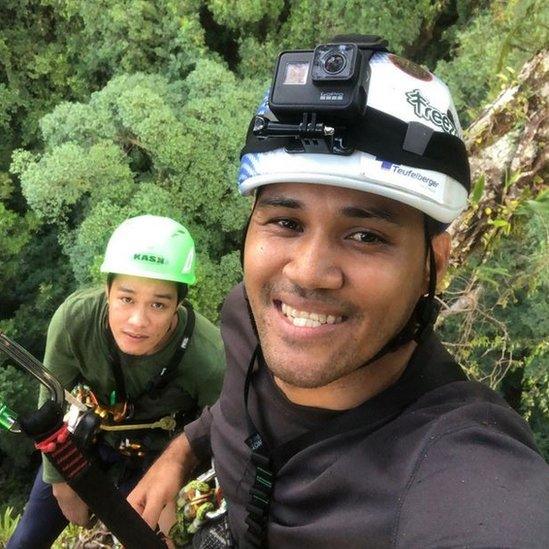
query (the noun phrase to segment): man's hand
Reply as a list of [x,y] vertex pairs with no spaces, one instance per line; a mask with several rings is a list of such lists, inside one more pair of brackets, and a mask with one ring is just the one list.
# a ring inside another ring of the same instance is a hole
[[68,521],[81,526],[85,526],[89,520],[89,510],[87,506],[70,486],[64,482],[52,484],[52,488],[53,494],[57,500],[61,510]]
[[182,434],[176,438],[150,468],[128,497],[129,502],[149,525],[152,529],[156,528],[162,513],[166,508],[166,514],[170,514],[170,509],[173,516],[174,502],[181,488],[197,463],[197,459],[191,449],[186,436]]

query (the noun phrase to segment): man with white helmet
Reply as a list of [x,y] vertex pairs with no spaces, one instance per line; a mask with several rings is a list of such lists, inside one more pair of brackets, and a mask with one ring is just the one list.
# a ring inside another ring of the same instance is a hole
[[[70,295],[55,313],[49,326],[44,363],[69,391],[77,386],[76,394],[95,410],[95,415],[105,418],[110,430],[97,443],[100,461],[125,493],[130,491],[156,456],[165,448],[171,438],[206,405],[214,403],[221,389],[225,360],[219,330],[192,308],[186,297],[188,286],[195,283],[195,247],[192,237],[183,225],[166,217],[146,215],[128,219],[118,226],[109,240],[101,270],[107,276],[106,287],[80,290]],[[49,547],[69,521],[84,525],[89,519],[89,509],[45,458],[19,526],[8,544],[9,549]],[[75,437],[82,443],[97,435],[97,429],[85,430],[86,425],[83,417],[74,429]],[[41,391],[40,405],[48,399],[46,392]]]
[[221,328],[226,348],[227,371],[220,399],[170,445],[128,498],[150,524],[155,524],[162,507],[172,500],[198,459],[213,455],[228,510],[228,525],[233,538],[216,546],[292,548],[297,547],[545,547],[549,536],[549,484],[546,465],[538,453],[528,426],[494,391],[469,380],[431,331],[438,312],[434,292],[448,265],[450,239],[444,228],[465,208],[469,185],[469,168],[458,119],[447,87],[430,72],[388,52],[379,37],[343,36],[311,51],[284,52],[279,58],[272,87],[249,128],[239,176],[239,189],[243,194],[256,193],[243,248],[244,284],[232,290],[223,307]]

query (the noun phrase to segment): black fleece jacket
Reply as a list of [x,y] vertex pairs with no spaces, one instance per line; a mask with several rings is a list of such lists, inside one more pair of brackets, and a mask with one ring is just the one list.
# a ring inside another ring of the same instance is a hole
[[[462,371],[434,335],[418,347],[399,382],[351,411],[337,412],[294,405],[279,391],[265,365],[260,364],[253,378],[249,402],[250,418],[273,449],[308,432],[311,444],[286,457],[277,474],[270,510],[268,541],[270,548],[405,548],[480,547],[549,548],[549,467],[538,453],[526,422],[487,386],[466,380]],[[238,543],[245,533],[246,506],[254,469],[245,440],[249,435],[244,408],[243,392],[246,369],[257,342],[248,317],[242,286],[237,286],[228,297],[222,313],[222,334],[226,346],[227,370],[220,400],[185,430],[195,453],[204,458],[213,453],[220,482],[228,503],[230,526]]]

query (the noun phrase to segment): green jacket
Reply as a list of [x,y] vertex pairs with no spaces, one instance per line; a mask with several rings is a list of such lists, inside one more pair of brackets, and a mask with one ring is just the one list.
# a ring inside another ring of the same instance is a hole
[[[108,404],[111,392],[117,388],[109,358],[109,348],[106,329],[107,321],[107,304],[104,289],[79,290],[69,296],[53,315],[48,331],[44,364],[59,380],[63,386],[69,390],[79,381],[89,386],[102,404]],[[164,393],[170,396],[149,402],[151,415],[156,418],[178,411],[183,412],[215,403],[221,389],[225,365],[225,356],[219,330],[204,317],[195,311],[195,326],[190,342],[174,377],[170,380]],[[130,400],[141,396],[149,382],[157,378],[164,367],[168,365],[181,340],[186,323],[187,314],[185,308],[180,308],[177,328],[166,346],[155,354],[143,356],[121,355],[121,367]],[[169,442],[169,436],[164,430],[147,430],[147,445],[159,451]],[[50,483],[63,481],[62,477],[55,471],[48,460],[44,459],[44,481]],[[39,406],[49,397],[46,390],[41,388]],[[106,439],[114,445],[121,434],[109,434]],[[122,436],[132,436],[136,433],[125,431]],[[140,410],[143,418],[149,410]]]

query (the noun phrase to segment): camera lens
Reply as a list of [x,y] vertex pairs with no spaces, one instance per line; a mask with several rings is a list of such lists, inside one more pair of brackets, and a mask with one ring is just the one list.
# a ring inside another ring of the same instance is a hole
[[339,53],[334,53],[327,56],[324,62],[324,68],[326,72],[332,74],[336,74],[342,71],[346,64],[346,60],[344,56]]

